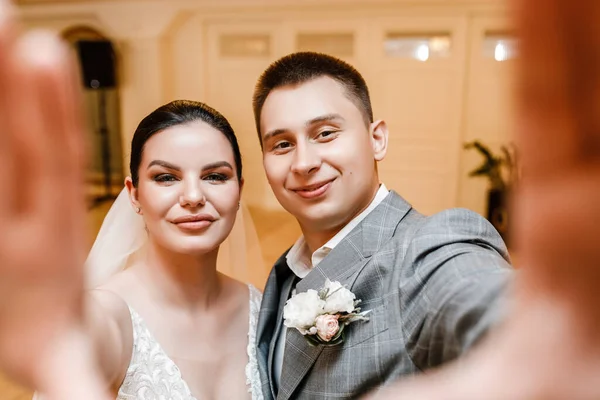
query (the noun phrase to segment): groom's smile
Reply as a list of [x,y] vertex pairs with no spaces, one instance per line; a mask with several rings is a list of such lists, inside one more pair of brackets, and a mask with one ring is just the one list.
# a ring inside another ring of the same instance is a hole
[[305,199],[315,199],[323,197],[331,186],[335,178],[328,180],[323,181],[314,184],[301,186],[290,189],[294,192],[299,196]]

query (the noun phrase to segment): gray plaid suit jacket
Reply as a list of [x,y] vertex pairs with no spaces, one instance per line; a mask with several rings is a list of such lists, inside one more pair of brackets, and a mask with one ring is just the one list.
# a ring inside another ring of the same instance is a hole
[[[310,399],[355,398],[377,387],[394,381],[399,377],[419,372],[456,358],[478,341],[493,323],[500,319],[503,311],[501,296],[512,275],[506,248],[498,233],[489,222],[474,212],[462,209],[452,209],[427,217],[417,212],[395,192],[391,193],[316,267],[303,279],[298,281],[287,265],[285,254],[277,261],[269,276],[264,293],[257,330],[258,360],[265,399]],[[348,286],[362,302],[362,310],[370,310],[369,322],[355,322],[347,327],[345,340],[341,345],[311,347],[295,329],[288,329],[279,389],[275,389],[272,377],[275,340],[283,327],[282,320],[283,307],[295,283],[298,292],[321,288],[327,278]]]

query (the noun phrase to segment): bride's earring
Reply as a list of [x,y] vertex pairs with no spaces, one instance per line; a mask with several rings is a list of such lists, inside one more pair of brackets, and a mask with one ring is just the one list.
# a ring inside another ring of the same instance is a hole
[[138,205],[138,207],[136,207],[136,213],[139,214],[141,213],[141,209]]
[[240,207],[240,202],[238,202],[237,208],[239,211]]

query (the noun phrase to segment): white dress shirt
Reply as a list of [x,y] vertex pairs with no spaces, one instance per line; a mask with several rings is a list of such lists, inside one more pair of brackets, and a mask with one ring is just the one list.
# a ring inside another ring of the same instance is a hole
[[[303,236],[299,238],[289,251],[286,257],[287,264],[295,275],[302,279],[308,275],[312,269],[320,263],[329,253],[334,248],[370,213],[378,206],[389,193],[385,185],[381,184],[374,198],[369,206],[342,228],[339,232],[326,243],[310,255],[310,251],[305,241]],[[275,386],[279,388],[280,378],[282,368],[285,344],[285,337],[287,329],[285,327],[280,330],[275,349],[274,360],[274,376]]]

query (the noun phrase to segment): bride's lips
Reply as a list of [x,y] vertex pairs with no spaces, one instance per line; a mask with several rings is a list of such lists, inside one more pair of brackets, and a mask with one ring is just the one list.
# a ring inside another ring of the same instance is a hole
[[325,194],[331,185],[334,179],[329,180],[321,182],[292,189],[292,191],[299,195],[301,197],[307,199],[314,199],[319,197]]
[[178,227],[182,229],[189,230],[198,230],[203,229],[211,225],[215,221],[214,217],[208,214],[194,214],[192,215],[187,215],[176,218],[171,222],[178,226]]

